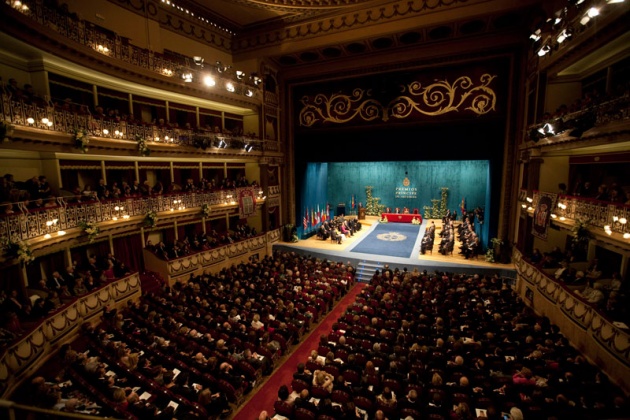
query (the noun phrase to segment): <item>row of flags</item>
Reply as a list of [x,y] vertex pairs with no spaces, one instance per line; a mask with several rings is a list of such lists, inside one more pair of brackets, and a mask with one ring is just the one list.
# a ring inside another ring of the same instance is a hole
[[[322,223],[329,219],[330,209],[330,205],[326,203],[325,210],[320,210],[320,205],[318,204],[316,208],[312,207],[309,214],[309,208],[305,206],[305,211],[303,220],[303,224],[304,230],[308,229],[310,225],[311,228],[316,226],[320,223]],[[321,209],[324,209],[323,205]]]

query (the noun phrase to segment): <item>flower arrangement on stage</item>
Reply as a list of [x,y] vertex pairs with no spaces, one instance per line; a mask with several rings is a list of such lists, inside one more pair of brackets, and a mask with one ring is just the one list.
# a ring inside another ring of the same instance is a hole
[[148,227],[155,227],[158,221],[158,217],[156,212],[152,210],[151,210],[146,213],[144,220],[144,225]]
[[28,264],[34,261],[35,259],[30,248],[27,243],[26,243],[20,239],[10,239],[3,243],[4,252],[7,257],[12,259],[16,259],[23,265]]
[[387,217],[383,215],[379,221],[381,222],[379,223],[388,223],[388,221]]
[[420,219],[415,217],[413,218],[411,223],[414,225],[420,225],[421,223]]
[[493,238],[489,241],[491,242],[493,246],[488,248],[485,255],[485,260],[488,262],[492,263],[496,262],[495,257],[495,249],[498,253],[499,248],[503,245],[503,241],[501,239],[497,238]]
[[202,203],[201,209],[202,215],[205,217],[209,217],[211,214],[211,206],[206,203],[204,203],[203,205]]
[[79,226],[83,231],[85,233],[88,235],[88,239],[89,243],[93,243],[96,237],[99,235],[100,231],[99,227],[94,222],[84,221],[80,221]]
[[87,130],[83,129],[75,129],[74,132],[74,137],[75,147],[79,149],[84,153],[88,152],[89,138]]
[[141,156],[149,156],[151,152],[151,151],[147,145],[147,143],[145,139],[141,135],[137,135],[136,134],[135,139],[137,142],[138,146],[138,150]]

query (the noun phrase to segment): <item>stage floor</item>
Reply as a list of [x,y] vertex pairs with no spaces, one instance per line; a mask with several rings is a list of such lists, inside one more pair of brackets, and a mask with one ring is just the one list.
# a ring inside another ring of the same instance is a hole
[[[295,243],[282,242],[276,246],[282,249],[294,249],[302,254],[310,253],[318,256],[327,255],[332,259],[351,260],[364,260],[386,262],[396,266],[425,267],[434,270],[439,269],[445,271],[464,271],[469,272],[477,267],[481,273],[490,270],[494,272],[509,273],[514,271],[513,264],[490,263],[485,260],[485,255],[480,255],[475,259],[467,259],[462,255],[458,255],[460,243],[456,241],[453,255],[443,255],[438,252],[440,240],[439,234],[442,228],[442,221],[431,219],[422,221],[424,226],[434,220],[436,226],[436,236],[433,253],[422,255],[418,252],[413,254],[411,258],[404,258],[356,253],[349,251],[353,246],[368,234],[372,225],[378,222],[378,216],[367,216],[366,220],[361,220],[363,228],[353,236],[346,239],[343,244],[332,243],[330,239],[326,240],[318,239],[316,235]],[[389,225],[395,226],[396,222]]]

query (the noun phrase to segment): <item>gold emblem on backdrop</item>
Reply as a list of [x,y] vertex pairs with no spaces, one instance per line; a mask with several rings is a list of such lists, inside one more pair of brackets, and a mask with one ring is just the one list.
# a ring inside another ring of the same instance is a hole
[[483,115],[495,110],[496,102],[496,92],[489,86],[497,75],[483,74],[480,79],[478,84],[474,84],[471,78],[467,76],[458,77],[452,84],[446,80],[438,81],[424,87],[419,81],[414,81],[409,84],[399,86],[401,95],[396,97],[387,104],[383,104],[373,97],[371,89],[354,89],[350,95],[339,93],[327,94],[317,94],[313,97],[305,96],[301,99],[303,105],[299,115],[299,122],[301,126],[309,127],[323,123],[344,124],[356,119],[364,121],[373,121],[379,119],[386,122],[391,118],[401,120],[407,118],[415,112],[429,116],[437,116],[452,112],[469,111],[477,115]]
[[408,187],[410,185],[410,181],[406,176],[402,182],[403,186]]

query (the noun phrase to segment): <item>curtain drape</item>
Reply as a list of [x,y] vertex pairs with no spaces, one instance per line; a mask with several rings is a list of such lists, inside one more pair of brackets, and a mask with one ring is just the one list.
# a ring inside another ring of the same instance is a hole
[[139,234],[132,235],[113,239],[114,255],[126,265],[133,270],[143,272],[144,270],[144,263],[142,245],[142,241]]

